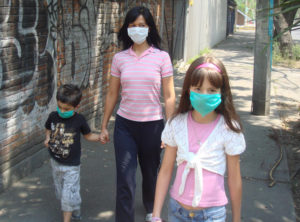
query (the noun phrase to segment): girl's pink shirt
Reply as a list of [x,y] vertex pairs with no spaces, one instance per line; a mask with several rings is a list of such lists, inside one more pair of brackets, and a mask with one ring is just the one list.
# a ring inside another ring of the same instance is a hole
[[[203,169],[203,186],[202,197],[198,207],[205,207],[221,206],[226,205],[228,201],[226,195],[224,185],[224,177],[221,175]],[[191,169],[187,177],[184,191],[182,195],[179,195],[179,188],[181,184],[181,180],[182,176],[186,163],[182,163],[177,167],[177,171],[174,183],[171,189],[170,193],[171,197],[181,203],[187,205],[192,206],[192,202],[194,194],[194,188],[195,182],[194,169]],[[189,112],[187,124],[188,124],[188,129],[189,151],[196,154],[200,146],[197,136],[202,137],[199,142],[203,143],[208,137],[216,125],[220,118],[220,114],[213,122],[206,124],[200,124],[194,121],[191,114],[193,112]]]

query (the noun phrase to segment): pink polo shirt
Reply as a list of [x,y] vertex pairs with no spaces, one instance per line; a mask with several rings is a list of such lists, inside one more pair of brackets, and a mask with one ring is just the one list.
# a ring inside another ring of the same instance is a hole
[[160,100],[161,90],[161,82],[162,78],[168,77],[173,75],[173,70],[171,61],[168,53],[153,47],[148,48],[143,54],[138,57],[132,49],[132,48],[117,53],[113,58],[111,70],[111,75],[120,78],[121,84],[121,102],[117,114],[125,118],[130,120],[143,122],[146,121],[151,121],[163,119],[162,108]]
[[[216,206],[222,206],[227,204],[227,199],[224,186],[224,176],[202,169],[203,177],[203,186],[202,197],[198,206],[204,208]],[[206,124],[200,124],[194,121],[191,115],[191,110],[188,114],[188,118],[187,122],[188,128],[188,133],[189,151],[195,153],[198,151],[199,147],[201,148],[199,144],[198,137],[200,138],[200,142],[204,143],[207,138],[213,130],[220,119],[220,114],[213,122]],[[179,188],[181,184],[181,180],[182,176],[186,163],[186,161],[178,166],[174,183],[170,191],[171,197],[181,203],[191,206],[193,201],[194,193],[195,182],[194,169],[191,169],[187,177],[184,191],[182,195],[179,195]]]

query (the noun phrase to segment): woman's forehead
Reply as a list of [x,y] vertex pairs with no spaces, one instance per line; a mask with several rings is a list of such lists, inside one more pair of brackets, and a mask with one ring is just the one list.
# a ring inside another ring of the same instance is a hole
[[135,23],[139,24],[142,23],[146,23],[145,18],[144,19],[143,15],[139,15],[132,23],[129,24]]

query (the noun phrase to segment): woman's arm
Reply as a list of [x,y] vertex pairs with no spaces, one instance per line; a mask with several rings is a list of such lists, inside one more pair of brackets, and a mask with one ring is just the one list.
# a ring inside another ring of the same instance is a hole
[[106,95],[104,112],[101,127],[101,131],[100,138],[102,143],[105,143],[109,141],[109,135],[107,129],[108,122],[112,114],[114,108],[117,102],[118,96],[119,96],[120,86],[120,78],[112,76],[111,76],[109,85],[109,89],[107,95]]
[[162,207],[168,190],[169,184],[171,180],[173,170],[175,161],[176,159],[177,148],[175,147],[171,147],[167,145],[165,149],[162,165],[159,172],[156,187],[155,198],[153,212],[153,217],[160,217]]
[[166,118],[168,119],[171,117],[175,110],[176,97],[175,96],[174,83],[173,76],[169,76],[171,77],[166,77],[162,79],[163,94],[165,103]]
[[240,156],[238,155],[233,156],[227,155],[227,160],[228,180],[228,184],[230,195],[232,211],[232,221],[235,222],[240,222],[241,220],[241,211],[242,191],[242,182],[240,170]]

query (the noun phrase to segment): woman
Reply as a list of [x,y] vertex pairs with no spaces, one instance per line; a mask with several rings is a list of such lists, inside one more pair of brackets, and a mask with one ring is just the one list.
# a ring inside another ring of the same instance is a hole
[[106,144],[109,140],[109,134],[107,129],[107,125],[117,101],[121,87],[121,102],[117,113],[114,132],[114,141],[117,177],[116,218],[116,222],[126,221],[130,222],[134,222],[134,200],[136,183],[135,178],[138,159],[140,165],[143,179],[142,186],[142,192],[143,202],[146,212],[146,221],[151,221],[152,215],[155,191],[155,187],[158,169],[160,162],[160,155],[161,133],[164,127],[162,109],[160,101],[160,91],[162,86],[165,105],[166,116],[167,120],[172,114],[175,108],[175,96],[172,64],[168,54],[160,49],[160,38],[153,17],[148,9],[144,7],[134,7],[127,14],[123,25],[119,32],[118,37],[123,44],[123,50],[115,55],[112,62],[110,83],[107,95],[101,129],[101,142]]

